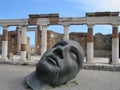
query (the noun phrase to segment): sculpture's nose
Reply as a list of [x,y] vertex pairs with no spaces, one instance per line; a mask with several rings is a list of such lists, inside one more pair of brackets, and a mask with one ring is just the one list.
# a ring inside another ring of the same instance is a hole
[[64,53],[62,48],[60,47],[59,47],[55,49],[54,52],[55,55],[62,59],[64,58]]

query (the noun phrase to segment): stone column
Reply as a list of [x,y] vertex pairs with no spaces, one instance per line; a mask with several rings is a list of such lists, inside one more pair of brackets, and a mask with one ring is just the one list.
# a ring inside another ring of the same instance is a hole
[[2,57],[3,61],[8,60],[8,56],[7,58],[8,52],[8,31],[7,30],[8,26],[3,26],[3,31],[2,44]]
[[87,63],[93,63],[94,52],[93,39],[93,25],[88,25],[88,30],[87,43]]
[[117,25],[113,25],[112,30],[112,64],[118,64],[119,62],[119,41],[118,30],[118,26]]
[[38,31],[38,27],[40,26],[37,26],[37,28],[35,32],[35,54],[37,54],[37,42],[38,38],[37,40],[38,35],[37,37],[38,33],[37,35]]
[[40,29],[41,29],[40,25],[38,25],[36,30],[35,33],[35,54],[37,55],[38,53],[38,55],[42,52],[38,51],[40,50],[39,42],[40,36]]
[[47,48],[47,25],[42,25],[42,30],[41,43],[41,56],[46,52]]
[[26,26],[22,26],[21,37],[21,56],[20,60],[23,62],[27,61],[26,60],[26,43],[27,45],[26,37],[26,33],[27,27]]
[[69,25],[64,25],[64,38],[62,39],[67,40],[69,39]]
[[21,49],[21,29],[22,28],[18,27],[18,38],[17,36],[18,40],[17,38],[18,42],[18,51],[16,52],[20,53]]

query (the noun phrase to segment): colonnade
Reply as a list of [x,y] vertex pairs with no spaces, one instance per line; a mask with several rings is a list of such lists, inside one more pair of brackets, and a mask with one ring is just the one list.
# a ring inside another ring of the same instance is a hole
[[[18,52],[20,50],[21,51],[21,55],[20,60],[21,62],[25,62],[26,60],[26,43],[27,45],[26,36],[27,26],[22,26],[22,27],[18,29],[18,34],[19,32],[18,37],[18,43],[22,42],[21,43],[21,45],[17,44],[19,45],[18,48]],[[9,26],[3,26],[3,31],[2,44],[2,61],[8,61],[8,56],[7,58],[8,54],[8,29],[7,31],[8,27]],[[21,31],[21,35],[20,33]],[[16,48],[15,47],[15,49],[16,49]]]
[[[118,30],[118,26],[116,25],[112,25],[113,29],[112,27],[112,64],[118,64],[119,62],[119,41]],[[95,25],[88,25],[88,29],[87,42],[87,58],[86,56],[87,63],[94,63],[94,48],[93,33],[93,26]],[[41,45],[42,43],[41,51],[42,55],[47,49],[47,46],[46,48],[47,44],[47,31],[46,33],[47,29],[47,26],[42,26],[42,38]],[[64,35],[63,39],[66,40],[70,39],[69,38],[69,26],[71,25],[63,25],[64,27]]]
[[[112,64],[118,64],[119,62],[119,40],[118,29],[118,25],[112,25]],[[94,48],[93,33],[93,25],[88,25],[88,29],[87,42],[87,58],[86,56],[87,63],[94,63]],[[26,60],[26,43],[27,45],[26,36],[27,26],[20,26],[22,27],[18,29],[18,32],[21,34],[18,34],[18,41],[21,42],[21,48],[20,45],[18,49],[21,50],[21,55],[20,60],[23,62],[27,61]],[[7,57],[8,53],[8,29],[7,31],[8,26],[3,26],[3,31],[2,46],[2,60],[5,61],[9,59]],[[41,25],[42,34],[41,39],[41,55],[43,55],[47,49],[47,25]],[[64,29],[64,35],[63,39],[66,40],[70,39],[69,38],[69,26],[71,25],[63,25]],[[21,36],[21,41],[20,39]]]
[[[119,62],[119,41],[118,30],[118,26],[116,25],[112,25],[112,64],[118,64]],[[87,42],[87,58],[86,56],[87,63],[94,63],[94,48],[93,33],[93,25],[88,25],[88,34],[87,39],[88,37]],[[21,48],[20,45],[18,49],[21,50],[21,56],[20,60],[24,62],[25,60],[26,62],[26,43],[27,45],[26,36],[27,26],[23,26],[19,29],[18,29],[20,33],[21,31],[21,35],[19,34],[18,33],[19,37],[19,42],[21,41]],[[2,60],[6,61],[7,60],[9,59],[7,57],[8,53],[8,32],[7,30],[8,26],[3,26],[3,31],[2,46]],[[45,54],[44,53],[47,49],[47,25],[42,25],[41,28],[42,32],[41,43],[41,55]],[[64,27],[64,35],[63,39],[66,40],[70,39],[69,38],[69,26],[71,25],[63,25]],[[21,36],[21,40],[20,39]]]

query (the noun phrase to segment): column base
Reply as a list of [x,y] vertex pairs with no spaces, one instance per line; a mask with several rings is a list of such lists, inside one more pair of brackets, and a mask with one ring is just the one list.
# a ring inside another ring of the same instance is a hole
[[26,51],[21,51],[20,63],[21,62],[26,62],[27,61],[26,56]]
[[20,61],[22,62],[26,62],[28,60],[24,58],[21,58]]
[[114,65],[118,65],[119,64],[120,66],[120,62],[118,60],[117,62],[113,62],[110,64]]
[[85,62],[88,64],[94,64],[94,60],[90,60],[90,59]]
[[19,59],[19,64],[26,64],[28,62],[24,59]]
[[6,57],[2,57],[2,60],[0,61],[8,61],[8,58]]

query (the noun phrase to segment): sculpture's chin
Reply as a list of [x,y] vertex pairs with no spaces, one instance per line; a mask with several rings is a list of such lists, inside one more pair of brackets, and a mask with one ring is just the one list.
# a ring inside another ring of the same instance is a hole
[[56,83],[57,80],[59,76],[57,75],[59,75],[59,71],[58,68],[56,68],[52,66],[47,65],[44,63],[39,63],[39,65],[36,69],[36,72],[39,79],[46,83],[51,84]]
[[[38,65],[41,67],[38,68],[37,66],[36,71],[37,75],[39,79],[44,82],[50,84],[48,85],[58,86],[62,84],[66,83],[66,82],[68,78],[68,76],[67,78],[65,74],[65,76],[61,74],[61,73],[59,69],[54,67],[55,68],[51,68],[47,66],[45,65],[47,64],[42,63]],[[51,71],[51,69],[52,69],[52,70]],[[38,76],[38,75],[39,75],[40,76]]]

